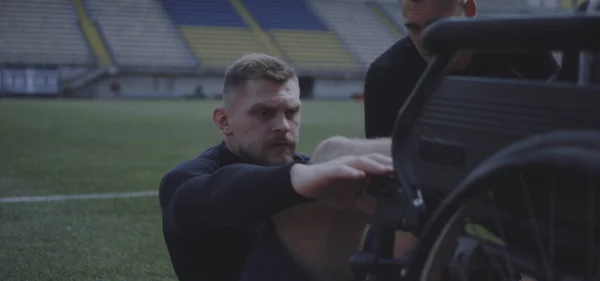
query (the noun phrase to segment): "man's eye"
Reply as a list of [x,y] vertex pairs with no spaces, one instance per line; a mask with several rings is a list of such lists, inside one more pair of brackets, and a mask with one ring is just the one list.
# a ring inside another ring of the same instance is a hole
[[271,117],[272,114],[271,111],[267,110],[259,110],[257,113],[259,117],[266,119],[267,118]]
[[287,118],[290,119],[294,117],[298,112],[300,110],[293,109],[295,110],[286,110],[286,112],[285,113]]

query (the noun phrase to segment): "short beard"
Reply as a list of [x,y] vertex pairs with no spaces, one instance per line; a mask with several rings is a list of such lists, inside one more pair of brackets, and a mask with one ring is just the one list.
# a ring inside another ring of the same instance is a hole
[[275,163],[269,162],[265,159],[260,157],[257,157],[243,148],[239,147],[237,153],[238,156],[244,161],[249,164],[264,166],[274,166],[283,165],[285,164],[293,161],[294,156],[292,154],[290,161],[286,161],[281,163]]

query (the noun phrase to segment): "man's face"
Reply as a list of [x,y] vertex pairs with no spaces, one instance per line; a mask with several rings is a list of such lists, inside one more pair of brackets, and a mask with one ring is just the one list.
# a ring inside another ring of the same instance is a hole
[[230,132],[228,138],[232,149],[243,159],[262,165],[278,165],[291,162],[298,142],[300,122],[300,91],[296,81],[290,80],[283,84],[279,84],[264,80],[249,80],[240,94],[234,96],[233,104],[227,111]]
[[[412,41],[421,55],[426,61],[430,61],[433,56],[429,54],[422,48],[421,39],[422,33],[428,25],[442,18],[457,17],[462,16],[462,10],[456,0],[445,0],[449,2],[445,3],[439,0],[424,0],[417,2],[409,0],[402,0],[403,2],[404,21],[410,37]],[[441,2],[444,6],[440,6]]]

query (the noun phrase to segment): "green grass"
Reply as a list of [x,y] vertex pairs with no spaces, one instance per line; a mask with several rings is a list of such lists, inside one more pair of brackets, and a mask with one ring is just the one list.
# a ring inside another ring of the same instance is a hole
[[[212,101],[127,101],[0,100],[0,197],[76,194],[157,190],[160,179],[167,170],[179,162],[193,157],[206,148],[219,142],[221,138],[212,121],[212,110],[216,103]],[[69,201],[61,202],[0,204],[0,276],[2,281],[23,280],[175,280],[162,237],[160,211],[156,197],[143,198]],[[351,101],[339,102],[304,102],[299,151],[309,154],[319,141],[331,135],[363,136],[362,104]]]
[[[0,100],[0,197],[82,194],[157,190],[160,179],[166,171],[181,161],[194,157],[206,148],[222,140],[212,121],[212,110],[216,103],[211,101],[70,101]],[[1,281],[24,280],[129,280],[175,280],[162,236],[160,210],[156,196],[143,198],[67,201],[61,202],[0,204],[0,277]],[[363,136],[362,104],[351,101],[339,102],[304,102],[299,151],[309,154],[319,141],[332,135]],[[485,233],[485,238],[490,239],[493,234]]]

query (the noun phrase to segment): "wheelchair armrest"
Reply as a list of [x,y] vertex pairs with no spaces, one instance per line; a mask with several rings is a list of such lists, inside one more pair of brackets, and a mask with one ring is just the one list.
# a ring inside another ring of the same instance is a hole
[[423,35],[422,42],[424,49],[433,54],[451,53],[461,50],[501,52],[550,51],[562,50],[562,51],[586,49],[591,50],[600,50],[600,39],[597,34],[600,29],[600,16],[594,15],[569,14],[565,15],[541,15],[537,16],[525,15],[506,16],[495,18],[454,19],[443,19],[434,23],[426,29]]

